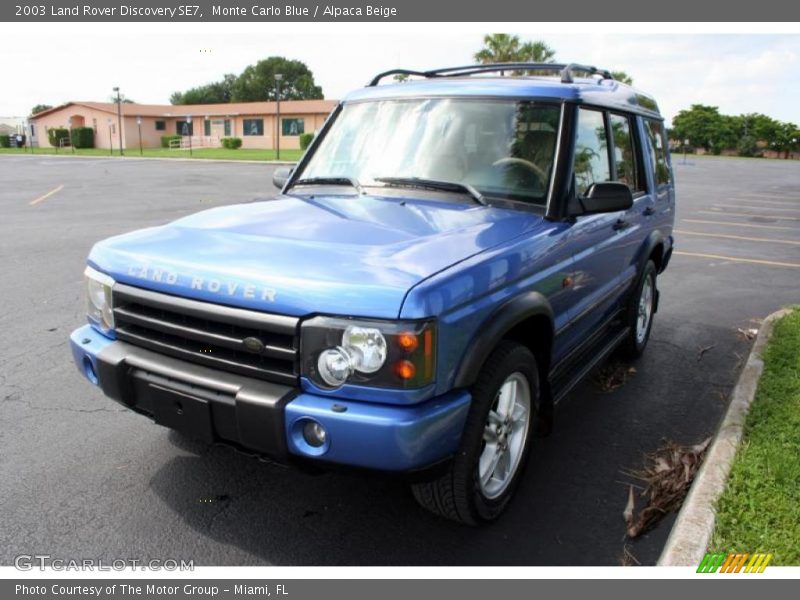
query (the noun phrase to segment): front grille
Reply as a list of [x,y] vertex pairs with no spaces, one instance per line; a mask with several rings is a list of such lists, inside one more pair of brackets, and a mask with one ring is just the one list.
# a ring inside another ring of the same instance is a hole
[[[114,316],[117,339],[171,356],[214,368],[284,384],[296,385],[298,374],[297,318],[263,313],[162,294],[117,283],[113,289]],[[244,342],[245,338],[256,338],[262,342],[264,348],[259,352],[249,351]]]

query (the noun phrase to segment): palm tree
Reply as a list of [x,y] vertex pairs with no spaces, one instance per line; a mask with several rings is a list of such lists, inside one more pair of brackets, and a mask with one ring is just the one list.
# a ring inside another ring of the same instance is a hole
[[[475,60],[482,64],[491,64],[513,62],[531,62],[550,63],[554,62],[555,51],[542,41],[537,41],[521,43],[519,36],[502,33],[484,35],[484,47],[474,55]],[[515,71],[513,75],[532,74],[553,74],[550,72],[529,72]]]
[[482,64],[492,64],[510,62],[518,62],[521,58],[521,46],[519,36],[504,33],[486,34],[483,39],[484,47],[474,55],[475,60]]
[[611,74],[615,80],[628,85],[633,85],[633,79],[626,72],[618,70],[619,71],[612,71]]

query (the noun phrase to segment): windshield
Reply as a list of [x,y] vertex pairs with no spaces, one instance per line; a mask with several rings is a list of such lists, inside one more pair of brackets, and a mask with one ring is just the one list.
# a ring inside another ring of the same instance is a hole
[[488,198],[497,197],[544,204],[553,166],[560,111],[559,106],[528,101],[457,99],[444,98],[361,102],[344,105],[297,180],[340,178],[356,182],[362,186],[398,186],[397,179],[456,183],[471,187]]

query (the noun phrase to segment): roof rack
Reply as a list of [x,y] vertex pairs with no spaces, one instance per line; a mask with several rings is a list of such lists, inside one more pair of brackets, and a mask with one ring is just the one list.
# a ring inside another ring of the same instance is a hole
[[466,76],[483,73],[510,71],[551,71],[560,73],[562,83],[574,83],[573,72],[580,72],[587,73],[591,76],[598,75],[603,79],[614,80],[612,74],[607,70],[599,69],[593,66],[572,63],[566,64],[550,63],[513,62],[509,63],[479,64],[420,71],[404,69],[394,69],[378,74],[368,83],[367,87],[377,86],[383,78],[394,75],[402,75],[417,76],[427,78],[453,77]]

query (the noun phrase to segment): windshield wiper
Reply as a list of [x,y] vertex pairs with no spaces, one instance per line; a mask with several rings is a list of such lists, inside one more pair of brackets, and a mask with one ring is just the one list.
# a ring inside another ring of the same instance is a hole
[[440,190],[467,194],[479,204],[485,206],[488,204],[485,198],[479,191],[469,184],[436,180],[416,177],[377,177],[373,180],[380,182],[385,183],[391,186],[410,187],[425,189]]
[[353,187],[360,194],[364,193],[363,189],[359,182],[354,178],[345,176],[331,176],[327,177],[313,177],[301,179],[293,182],[292,187],[299,185],[347,185]]

